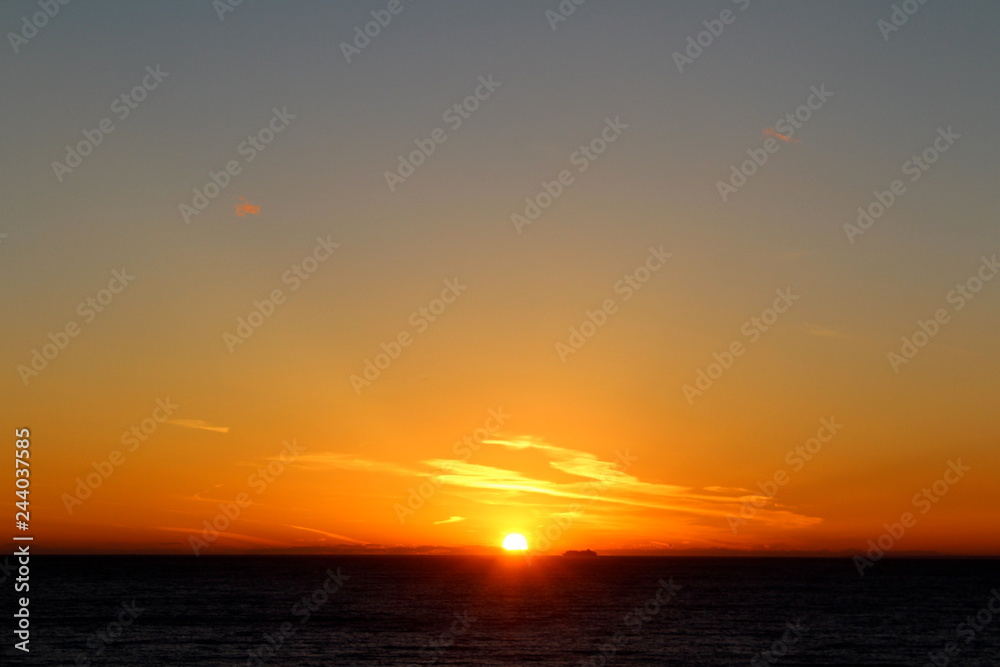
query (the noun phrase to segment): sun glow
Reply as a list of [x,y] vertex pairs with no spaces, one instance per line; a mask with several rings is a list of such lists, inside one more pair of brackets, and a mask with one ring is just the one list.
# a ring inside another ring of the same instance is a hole
[[505,550],[512,551],[525,551],[528,547],[527,540],[523,535],[515,533],[510,533],[504,539],[502,545]]

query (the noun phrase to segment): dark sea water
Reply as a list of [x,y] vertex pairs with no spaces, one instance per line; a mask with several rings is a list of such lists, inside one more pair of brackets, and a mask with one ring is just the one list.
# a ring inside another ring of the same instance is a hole
[[[600,556],[596,558],[427,556],[283,557],[32,557],[30,604],[32,628],[30,657],[12,649],[10,603],[5,605],[3,664],[60,665],[749,665],[925,665],[952,640],[960,651],[948,665],[1000,666],[1000,617],[986,607],[1000,583],[1000,560],[882,560],[860,576],[850,559],[641,558]],[[962,625],[970,615],[976,627]]]

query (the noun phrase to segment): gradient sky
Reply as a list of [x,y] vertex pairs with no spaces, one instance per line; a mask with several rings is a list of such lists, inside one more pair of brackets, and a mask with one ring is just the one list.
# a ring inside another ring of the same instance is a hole
[[[986,282],[971,301],[948,295],[999,252],[997,186],[1000,139],[996,2],[926,3],[885,40],[877,22],[891,20],[891,2],[587,2],[552,30],[544,2],[409,2],[349,64],[340,47],[387,2],[246,1],[220,19],[209,0],[164,3],[95,1],[68,3],[15,52],[8,36],[1,50],[3,136],[0,245],[4,424],[33,431],[33,527],[38,551],[192,551],[190,540],[243,492],[253,501],[201,553],[263,549],[470,550],[496,547],[507,532],[557,535],[549,550],[863,550],[907,510],[918,517],[894,550],[998,555],[997,512],[1000,280]],[[178,208],[232,159],[241,170],[203,212],[186,222]],[[844,228],[897,178],[906,190],[864,234],[850,239]],[[78,167],[58,180],[52,166],[107,117],[116,126]],[[554,203],[519,233],[511,219],[565,169],[573,178]],[[448,138],[392,192],[384,176],[439,127]],[[228,346],[224,336],[277,288],[284,300],[246,342]],[[915,357],[894,368],[887,357],[941,308],[948,319]],[[681,73],[673,56],[725,9],[734,19]],[[767,141],[778,150],[723,202],[718,184]],[[560,355],[556,348],[609,298],[615,310],[578,351]],[[402,333],[410,343],[374,381],[356,391],[351,379]],[[122,120],[111,105],[158,65],[167,76]],[[903,166],[949,128],[959,136],[914,183]],[[821,87],[833,94],[790,137],[768,134]],[[71,321],[80,331],[37,376],[19,371]],[[572,154],[600,135],[609,118],[627,126],[581,174]],[[251,162],[238,147],[270,123],[275,109],[295,116]],[[735,342],[745,351],[699,396],[683,391]],[[788,481],[735,532],[729,520],[780,470]],[[480,87],[480,76],[500,84],[457,129],[443,115]],[[785,457],[816,435],[824,418],[843,426],[798,470]],[[615,284],[648,262],[651,247],[671,255],[630,298]],[[318,237],[338,246],[298,288],[287,272],[314,253]],[[934,504],[913,498],[942,478],[951,461],[971,468]],[[781,289],[799,297],[763,334],[747,335]],[[68,511],[66,498],[118,450],[112,475]],[[0,29],[18,33],[38,4],[15,0],[0,8]],[[122,268],[135,278],[98,314],[84,308]],[[168,399],[177,406],[134,451],[128,435]],[[433,322],[420,322],[449,280],[466,286]],[[421,484],[434,493],[401,522],[398,509]],[[466,461],[454,443],[492,429]],[[281,470],[264,484],[257,469]]]

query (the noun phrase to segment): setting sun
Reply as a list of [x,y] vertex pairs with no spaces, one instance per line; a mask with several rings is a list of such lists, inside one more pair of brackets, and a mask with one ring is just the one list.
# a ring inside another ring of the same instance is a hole
[[503,548],[509,551],[522,551],[528,548],[527,540],[522,534],[512,533],[505,537],[502,544]]

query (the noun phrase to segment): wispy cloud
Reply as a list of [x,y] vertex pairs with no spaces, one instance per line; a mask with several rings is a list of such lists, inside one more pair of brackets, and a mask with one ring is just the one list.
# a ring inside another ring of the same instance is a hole
[[[226,539],[249,545],[268,546],[285,546],[285,543],[248,534],[225,531],[218,531],[218,539]],[[199,536],[203,534],[204,528],[200,527],[196,528],[180,527],[158,526],[153,529],[157,530],[182,533],[194,536]]]
[[[636,457],[630,457],[627,449],[618,455],[619,461],[604,460],[588,452],[557,446],[535,438],[519,438],[510,440],[486,440],[483,445],[493,445],[510,450],[535,451],[547,458],[550,469],[578,479],[558,482],[511,469],[456,459],[431,459],[420,462],[424,469],[414,469],[392,463],[360,458],[352,454],[324,453],[303,456],[297,463],[316,469],[331,468],[406,476],[435,477],[435,482],[465,500],[486,505],[538,507],[543,498],[570,500],[586,506],[591,521],[610,521],[613,515],[623,517],[628,511],[677,513],[710,521],[724,521],[726,515],[738,512],[743,502],[754,494],[744,489],[713,486],[701,488],[641,480],[630,472]],[[818,523],[821,519],[799,514],[787,508],[772,505],[758,510],[755,521],[784,526],[803,526]],[[450,523],[461,519],[452,517],[438,523]]]
[[228,433],[231,427],[214,426],[202,420],[196,419],[173,419],[166,422],[183,427],[222,433]]
[[388,462],[377,461],[358,457],[352,454],[327,452],[301,455],[296,458],[296,464],[313,469],[335,469],[380,472],[409,476],[416,476],[423,475],[423,472]]
[[774,137],[775,138],[786,143],[800,143],[800,140],[784,134],[780,133],[773,128],[769,127],[763,129],[762,133],[766,136]]
[[442,524],[453,523],[463,521],[466,519],[464,517],[456,516],[452,516],[447,519],[442,520],[433,522],[435,524]]
[[330,538],[357,544],[365,544],[364,540],[360,540],[343,535],[306,527],[298,526],[289,524],[285,524],[284,527],[320,534]]

